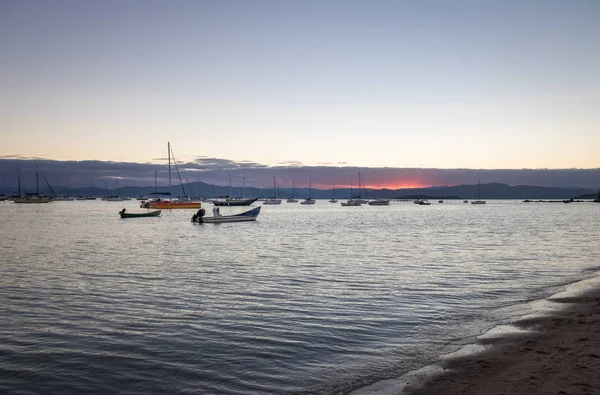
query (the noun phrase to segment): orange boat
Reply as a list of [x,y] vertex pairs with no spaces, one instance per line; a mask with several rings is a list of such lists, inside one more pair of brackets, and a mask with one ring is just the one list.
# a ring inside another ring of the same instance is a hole
[[[201,208],[201,202],[197,201],[188,200],[182,183],[181,186],[184,193],[184,198],[179,200],[172,201],[170,197],[171,195],[171,161],[172,151],[170,146],[170,142],[168,142],[168,156],[169,178],[169,192],[166,194],[169,195],[169,200],[158,199],[145,202],[142,202],[141,206],[142,208],[157,209],[197,209]],[[175,165],[176,170],[181,184],[181,178],[179,177],[179,173],[176,164]],[[173,162],[175,163],[175,159],[173,154]]]
[[196,209],[201,208],[201,202],[191,201],[156,201],[150,203],[149,206],[150,209]]

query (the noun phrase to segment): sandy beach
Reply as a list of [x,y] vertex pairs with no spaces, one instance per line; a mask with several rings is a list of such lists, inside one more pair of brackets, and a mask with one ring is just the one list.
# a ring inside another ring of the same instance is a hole
[[506,337],[500,339],[482,340],[482,344],[491,345],[490,349],[482,353],[461,357],[445,359],[440,363],[444,371],[442,374],[412,382],[405,387],[404,392],[411,395],[430,394],[590,394],[600,394],[600,289],[593,289],[576,296],[554,297],[552,301],[564,304],[565,308],[546,316],[524,319],[517,322],[516,326],[533,332]]

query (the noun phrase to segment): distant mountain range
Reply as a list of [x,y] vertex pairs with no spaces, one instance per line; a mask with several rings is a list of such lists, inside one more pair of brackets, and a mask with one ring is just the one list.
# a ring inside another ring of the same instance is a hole
[[[598,191],[593,189],[585,188],[547,187],[523,185],[511,186],[507,184],[495,183],[481,184],[481,199],[568,199],[572,198],[583,199],[594,199]],[[431,200],[472,199],[478,199],[478,184],[438,187],[395,189],[362,189],[358,191],[355,187],[352,191],[352,197],[373,198],[408,199],[422,198]],[[154,187],[137,187],[132,186],[106,190],[102,188],[90,187],[71,188],[61,187],[54,187],[55,192],[60,195],[81,196],[91,195],[95,196],[114,195],[135,197],[140,196],[146,196],[154,192],[168,192],[168,187],[163,187],[156,191]],[[226,186],[219,186],[198,182],[194,182],[183,185],[187,195],[197,198],[224,196],[229,195],[230,188]],[[273,189],[248,187],[244,190],[239,187],[231,189],[231,196],[260,197],[273,197]],[[318,199],[329,199],[334,196],[339,199],[348,199],[351,195],[350,188],[328,190],[312,189],[312,197]],[[309,196],[309,188],[283,188],[277,190],[277,196],[284,199],[293,196],[302,199]],[[173,185],[171,189],[172,196],[179,196],[184,195],[181,185]],[[7,195],[16,194],[16,189],[6,189],[2,192]],[[36,192],[31,189],[26,189],[21,192]],[[48,193],[45,189],[40,193]]]

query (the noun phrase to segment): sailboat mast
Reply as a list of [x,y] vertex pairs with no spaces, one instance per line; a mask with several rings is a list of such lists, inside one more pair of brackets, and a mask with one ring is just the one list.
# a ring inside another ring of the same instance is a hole
[[39,196],[39,183],[38,170],[38,166],[36,163],[36,192]]
[[273,177],[274,187],[274,199],[278,198],[277,197],[276,188],[276,179],[277,178]]
[[157,186],[157,170],[154,170],[154,174],[155,188],[155,192],[157,192],[158,191]]
[[170,142],[168,142],[168,169],[169,175],[168,173],[169,185],[169,201],[171,201],[171,173],[170,168],[171,170],[171,162],[170,157],[171,159],[171,153]]
[[21,196],[21,184],[20,173],[20,169],[17,169],[18,185],[18,196]]
[[231,192],[232,186],[231,175],[229,175],[229,192],[228,194],[230,199],[232,196],[232,190]]
[[242,198],[245,199],[246,188],[245,183],[245,177],[246,176],[242,175],[243,183],[243,194]]

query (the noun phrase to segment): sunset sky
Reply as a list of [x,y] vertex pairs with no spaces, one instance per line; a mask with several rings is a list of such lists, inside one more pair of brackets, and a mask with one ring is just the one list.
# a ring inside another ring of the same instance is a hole
[[[164,162],[168,140],[179,159],[192,162],[202,157],[242,163],[249,162],[267,166],[354,166],[366,168],[513,169],[600,168],[600,0],[408,1],[253,1],[156,1],[0,0],[0,158],[41,158],[60,161]],[[417,180],[389,181],[389,185],[421,182]]]

